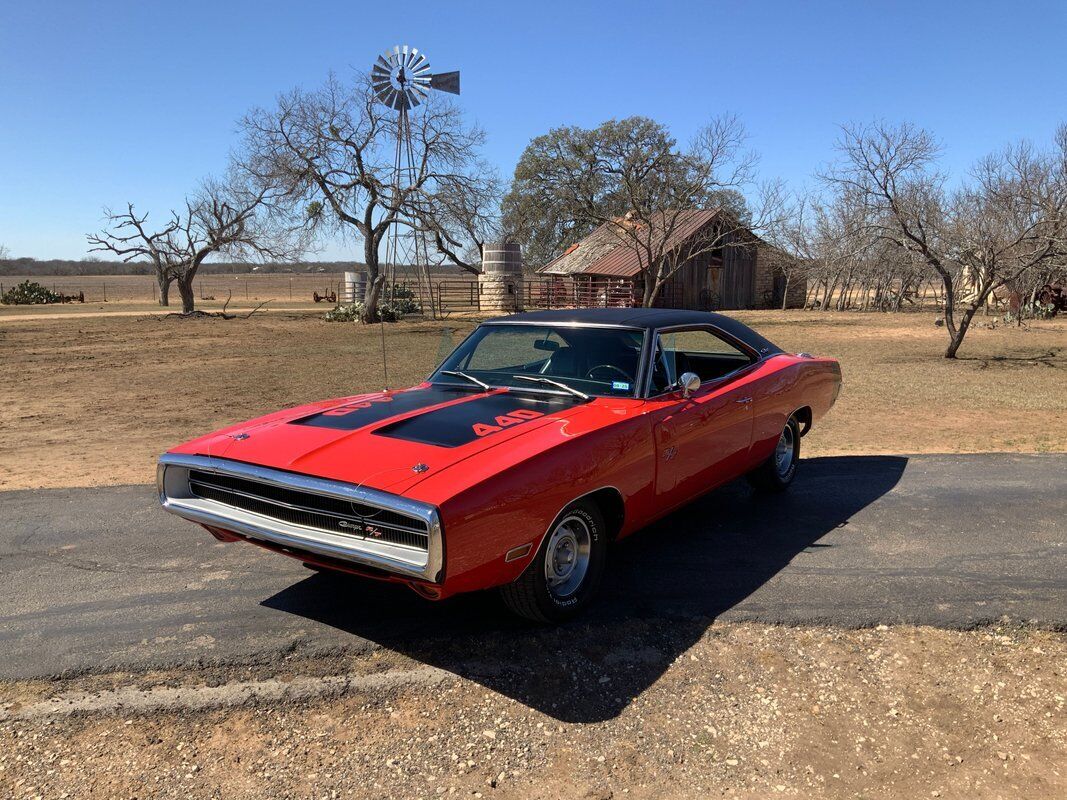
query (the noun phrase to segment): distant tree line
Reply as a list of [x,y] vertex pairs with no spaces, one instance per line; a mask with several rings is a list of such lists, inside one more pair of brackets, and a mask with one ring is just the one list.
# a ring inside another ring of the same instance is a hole
[[[149,262],[124,262],[93,257],[77,260],[51,259],[47,260],[23,257],[0,259],[0,276],[67,276],[126,275],[155,276],[154,268]],[[362,270],[364,265],[345,261],[243,262],[207,261],[200,268],[201,274],[228,274],[275,273],[314,274],[318,272],[336,273]]]

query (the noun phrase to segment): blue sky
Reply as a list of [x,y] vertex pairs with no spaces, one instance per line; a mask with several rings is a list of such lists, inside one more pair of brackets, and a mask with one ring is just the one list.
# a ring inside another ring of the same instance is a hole
[[[268,104],[279,90],[318,84],[331,69],[342,75],[369,67],[378,51],[405,42],[427,53],[435,70],[462,70],[462,106],[489,134],[486,156],[508,177],[528,139],[561,124],[593,125],[610,118],[642,113],[667,124],[682,142],[716,113],[739,114],[762,158],[761,173],[801,188],[830,157],[839,124],[852,120],[908,120],[932,129],[945,144],[945,167],[958,176],[980,155],[1020,137],[1047,143],[1058,123],[1067,120],[1067,2],[1037,2],[640,2],[343,2],[61,2],[0,0],[0,242],[16,256],[79,258],[86,254],[84,234],[101,226],[101,207],[131,201],[161,217],[205,176],[223,170],[237,120],[250,106]],[[317,258],[355,257],[350,246],[332,242]]]

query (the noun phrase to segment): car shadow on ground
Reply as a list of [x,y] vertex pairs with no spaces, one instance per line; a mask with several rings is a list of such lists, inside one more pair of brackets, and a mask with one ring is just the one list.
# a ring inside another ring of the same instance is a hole
[[439,603],[426,602],[405,587],[331,574],[314,574],[265,600],[264,605],[341,629],[419,661],[458,674],[565,722],[591,722],[616,716],[703,635],[714,619],[752,594],[804,551],[817,555],[820,539],[892,489],[903,474],[908,459],[886,455],[805,459],[795,485],[783,495],[755,495],[743,480],[719,489],[624,540],[613,549],[599,599],[579,620],[557,628],[532,627],[510,617],[493,591],[461,596]]

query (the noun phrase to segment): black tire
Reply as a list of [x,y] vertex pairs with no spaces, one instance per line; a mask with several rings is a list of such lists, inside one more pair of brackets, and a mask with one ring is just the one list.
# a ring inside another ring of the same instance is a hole
[[[572,618],[581,612],[590,601],[599,586],[606,560],[607,534],[602,513],[594,502],[579,500],[567,507],[554,522],[535,556],[520,577],[510,584],[501,587],[500,592],[505,603],[512,612],[534,622],[556,624]],[[546,566],[550,542],[554,541],[554,533],[564,527],[580,531],[583,525],[588,532],[588,561],[584,572],[573,589],[564,592],[566,585],[556,590],[550,587]]]
[[[790,417],[774,450],[767,459],[746,476],[753,487],[762,492],[781,492],[787,490],[795,478],[800,456],[800,427],[795,417]],[[788,465],[784,467],[780,457],[779,449],[787,438],[791,438],[791,456],[788,460]]]

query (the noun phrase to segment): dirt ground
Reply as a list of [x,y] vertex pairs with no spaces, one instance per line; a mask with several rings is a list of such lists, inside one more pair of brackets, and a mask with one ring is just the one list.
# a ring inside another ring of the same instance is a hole
[[[386,326],[389,378],[382,373],[380,328],[324,322],[318,313],[274,311],[245,320],[185,320],[144,313],[149,308],[110,303],[103,313],[90,306],[0,309],[0,489],[152,482],[156,457],[172,445],[212,429],[287,406],[329,397],[416,383],[475,323],[455,315],[444,322],[407,322]],[[771,312],[733,312],[786,349],[834,356],[841,361],[845,385],[837,405],[804,441],[804,454],[1022,451],[1067,451],[1067,430],[1059,421],[1067,415],[1067,320],[1035,323],[1024,329],[972,330],[958,362],[940,358],[947,335],[933,324],[934,314]]]
[[[381,797],[596,798],[814,797],[1054,798],[1067,796],[1067,729],[1063,724],[1067,686],[1067,637],[1017,628],[964,632],[904,627],[854,631],[715,624],[647,689],[614,717],[572,721],[563,716],[445,672],[429,684],[412,664],[385,650],[361,657],[365,663],[290,664],[278,675],[284,683],[315,674],[325,688],[340,671],[348,676],[345,690],[327,689],[311,699],[247,703],[248,683],[227,693],[228,681],[261,679],[254,669],[230,676],[214,673],[98,677],[79,687],[104,707],[93,713],[33,713],[36,701],[69,690],[69,685],[0,687],[0,795],[15,798],[377,798]],[[641,646],[650,632],[636,629],[579,673],[552,677],[515,673],[528,693],[596,710],[598,697],[611,695],[619,670],[642,670]],[[221,706],[154,710],[109,703],[117,687],[143,687],[142,697],[183,688],[189,701],[214,690]],[[372,690],[359,681],[376,675]]]

